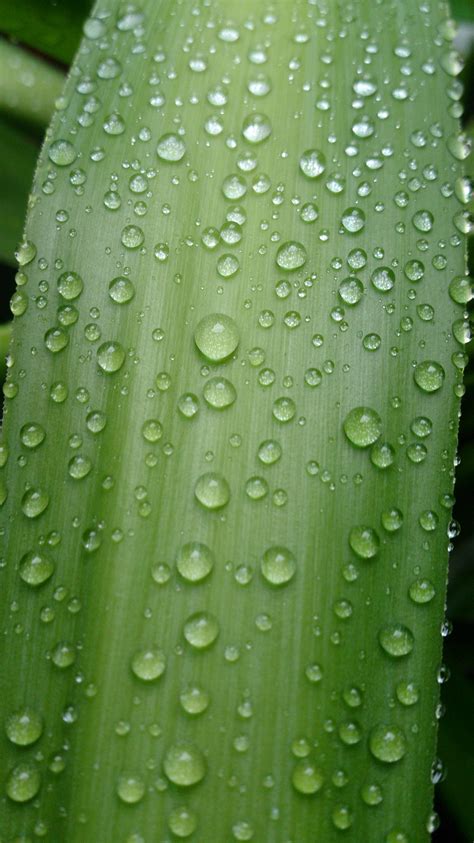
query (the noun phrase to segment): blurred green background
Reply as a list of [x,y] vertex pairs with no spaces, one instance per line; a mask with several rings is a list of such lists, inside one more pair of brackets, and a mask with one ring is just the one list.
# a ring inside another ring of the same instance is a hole
[[[4,376],[4,360],[8,337],[9,301],[15,287],[14,250],[21,237],[27,201],[36,161],[52,103],[60,91],[63,77],[76,49],[92,0],[0,0],[0,378]],[[444,660],[451,678],[442,686],[442,708],[440,720],[439,755],[441,762],[433,772],[437,782],[435,807],[441,821],[433,836],[433,843],[472,843],[474,836],[473,782],[474,776],[474,511],[472,491],[474,484],[474,364],[472,349],[465,376],[466,392],[461,420],[454,517],[459,524],[460,532],[451,555]],[[474,142],[474,0],[454,0],[451,5],[458,28],[455,44],[466,63],[461,76],[464,87],[464,128]],[[43,86],[34,86],[34,69],[38,62],[47,66],[47,73],[42,72]],[[469,237],[469,274],[474,277],[474,234]],[[19,65],[14,45],[23,47],[23,59]],[[469,209],[474,212],[473,192]]]

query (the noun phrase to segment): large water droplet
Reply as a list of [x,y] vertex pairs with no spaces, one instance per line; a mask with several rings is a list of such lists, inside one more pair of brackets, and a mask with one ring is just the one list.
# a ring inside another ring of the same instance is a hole
[[233,354],[238,346],[240,337],[236,324],[232,318],[226,315],[218,313],[213,313],[203,318],[197,325],[194,335],[196,345],[201,352],[205,357],[213,362],[221,362],[225,360]]
[[97,361],[99,366],[105,373],[112,374],[119,370],[122,366],[125,360],[125,352],[121,344],[115,341],[111,341],[101,344],[97,350]]
[[29,585],[35,587],[40,586],[50,578],[54,571],[54,564],[50,558],[39,552],[30,551],[23,556],[19,565],[19,573],[22,580]]
[[300,168],[303,174],[309,178],[314,179],[320,176],[324,173],[326,166],[326,159],[323,153],[316,149],[311,149],[306,151],[301,155],[299,163]]
[[178,553],[176,561],[176,565],[179,572],[184,579],[189,582],[200,582],[209,575],[214,565],[214,555],[207,545],[197,542],[189,542],[181,547]]
[[131,666],[132,670],[136,677],[146,682],[150,682],[155,680],[160,677],[164,673],[166,666],[166,657],[164,652],[159,648],[154,647],[142,649],[136,652],[132,659]]
[[308,759],[305,759],[298,762],[295,767],[292,774],[292,783],[294,787],[300,794],[311,795],[318,792],[321,788],[324,782],[324,776],[320,768]]
[[399,761],[406,754],[406,739],[403,730],[395,725],[379,724],[372,729],[369,739],[369,748],[374,757],[385,763],[393,763]]
[[294,577],[296,570],[296,560],[291,551],[284,547],[280,546],[273,546],[266,550],[263,555],[261,562],[261,571],[266,581],[272,585],[277,586],[285,585]]
[[235,402],[237,395],[235,388],[231,382],[225,378],[221,377],[215,377],[207,381],[203,391],[203,395],[206,402],[209,406],[215,409],[224,409],[230,406]]
[[381,434],[382,430],[382,422],[380,417],[376,411],[369,407],[361,406],[352,409],[347,415],[343,424],[344,432],[351,443],[358,447],[365,448],[377,441]]
[[430,393],[437,391],[442,387],[445,376],[444,368],[436,361],[428,360],[420,363],[415,367],[414,374],[414,379],[419,388],[425,392]]
[[276,259],[278,266],[285,270],[292,271],[296,270],[304,265],[307,259],[307,253],[305,247],[300,243],[296,241],[287,241],[278,248]]
[[62,139],[58,139],[51,144],[48,151],[48,156],[52,163],[56,164],[58,166],[67,166],[72,164],[76,157],[76,152],[73,146],[69,141]]
[[414,644],[414,638],[413,634],[406,626],[396,623],[385,625],[380,631],[378,637],[382,649],[389,655],[396,658],[405,656],[412,652]]
[[166,753],[163,764],[165,774],[172,783],[180,787],[187,787],[195,784],[201,781],[204,777],[206,773],[206,766],[204,757],[201,751],[194,744],[187,742],[181,742],[171,745]]
[[259,113],[251,113],[244,121],[242,131],[244,138],[251,143],[260,143],[269,137],[272,131],[271,123],[269,119],[265,114]]
[[229,501],[230,497],[230,488],[225,478],[220,474],[216,472],[209,472],[200,476],[196,483],[194,491],[196,499],[207,509],[212,510],[222,509]]
[[372,559],[378,554],[380,546],[380,539],[376,531],[372,528],[364,525],[360,525],[352,528],[349,537],[349,542],[352,549],[357,556],[364,559]]
[[6,788],[6,792],[9,798],[14,802],[23,803],[28,801],[35,797],[40,788],[41,782],[40,772],[32,762],[21,762],[10,773],[7,779]]
[[36,742],[43,732],[43,718],[33,709],[28,707],[24,707],[12,713],[6,720],[5,727],[6,734],[9,740],[14,744],[20,746],[28,746]]
[[194,613],[189,617],[184,626],[184,637],[192,647],[199,650],[205,649],[214,643],[218,636],[219,632],[219,625],[216,617],[212,614],[205,611]]
[[186,146],[182,138],[178,135],[171,133],[165,134],[159,139],[156,150],[158,157],[162,160],[168,162],[180,162],[186,153]]

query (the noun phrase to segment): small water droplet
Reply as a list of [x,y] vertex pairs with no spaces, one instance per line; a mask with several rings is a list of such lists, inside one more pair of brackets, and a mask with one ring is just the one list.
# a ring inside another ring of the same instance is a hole
[[166,776],[172,783],[180,787],[186,787],[191,786],[201,781],[204,777],[206,773],[206,766],[204,757],[201,751],[194,744],[187,742],[180,742],[170,746],[165,755],[163,765]]

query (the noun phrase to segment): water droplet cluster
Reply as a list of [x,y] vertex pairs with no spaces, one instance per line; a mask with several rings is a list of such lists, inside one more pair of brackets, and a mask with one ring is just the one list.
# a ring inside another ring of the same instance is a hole
[[[464,238],[474,225],[466,207],[472,191],[461,170],[469,144],[458,128],[461,96],[451,23],[431,16],[427,5],[379,4],[366,21],[349,4],[221,2],[158,4],[147,1],[97,9],[84,24],[84,39],[39,163],[11,306],[17,331],[8,361],[4,439],[0,449],[4,604],[1,635],[13,665],[34,664],[36,683],[11,674],[4,692],[5,777],[0,785],[0,810],[12,839],[110,840],[111,826],[90,806],[114,804],[120,843],[244,840],[313,843],[315,839],[408,843],[424,839],[428,822],[414,798],[402,828],[397,817],[382,825],[383,806],[396,803],[396,791],[418,792],[421,764],[428,782],[431,762],[425,752],[444,671],[434,660],[443,613],[446,549],[457,531],[450,519],[457,417],[473,287],[463,268]],[[54,803],[54,828],[41,818]]]

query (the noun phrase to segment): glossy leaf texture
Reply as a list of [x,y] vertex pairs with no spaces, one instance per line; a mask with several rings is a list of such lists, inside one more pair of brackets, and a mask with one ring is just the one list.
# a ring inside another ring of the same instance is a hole
[[1,840],[36,835],[52,841],[118,843],[254,840],[269,843],[360,842],[425,843],[435,822],[431,813],[441,660],[441,641],[457,429],[467,334],[464,308],[472,293],[465,272],[465,235],[471,226],[462,171],[469,144],[459,130],[459,62],[452,46],[453,28],[444,3],[352,3],[146,0],[137,7],[102,0],[84,27],[85,35],[42,151],[33,189],[14,300],[15,326],[5,394],[2,595],[1,750],[7,769],[0,800]]

